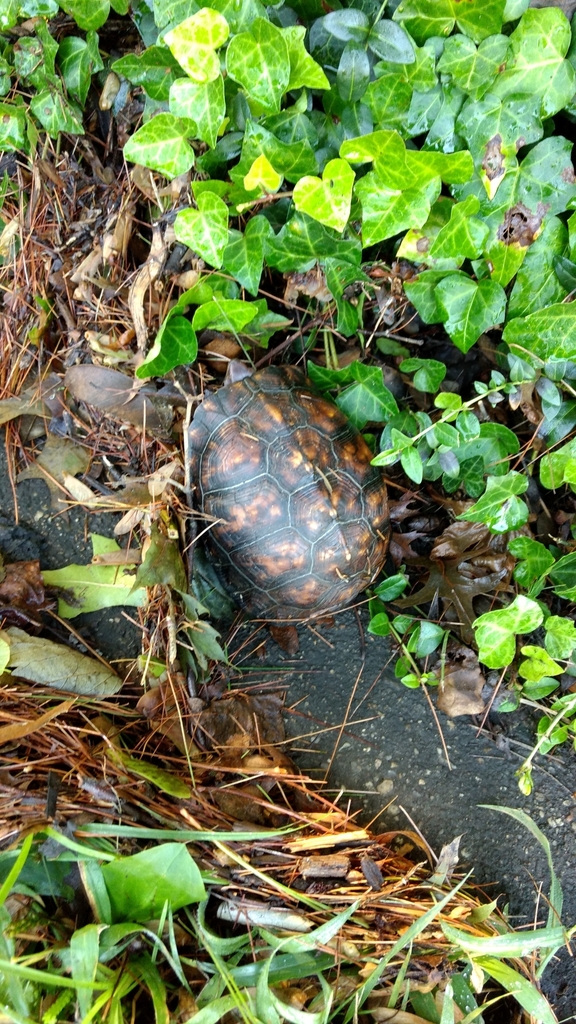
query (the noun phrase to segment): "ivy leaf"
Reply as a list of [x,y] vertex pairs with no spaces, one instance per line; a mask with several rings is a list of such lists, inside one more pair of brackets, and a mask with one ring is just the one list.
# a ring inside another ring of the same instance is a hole
[[545,641],[545,646],[548,653],[554,658],[567,659],[571,657],[572,653],[576,647],[576,624],[572,620],[562,616],[550,615],[544,624],[546,632]]
[[510,41],[508,37],[503,35],[495,35],[485,39],[477,48],[470,37],[463,35],[455,35],[447,40],[437,66],[438,71],[450,74],[456,85],[474,99],[479,99],[488,91],[498,72],[506,56]]
[[153,376],[163,376],[175,367],[194,362],[197,356],[198,346],[195,332],[189,320],[183,316],[184,309],[193,301],[193,288],[180,295],[177,303],[168,313],[157,334],[153,345],[142,364],[136,369],[136,377],[141,379]]
[[124,146],[124,155],[126,159],[157,171],[170,179],[183,174],[194,165],[194,152],[186,140],[194,131],[193,123],[168,113],[159,113],[151,120],[141,126]]
[[456,518],[470,522],[483,523],[494,533],[502,533],[518,528],[526,523],[528,519],[528,506],[516,496],[523,493],[528,489],[528,480],[525,475],[512,470],[502,477],[488,476],[486,483],[486,490],[484,494],[467,512],[461,514]]
[[389,19],[382,19],[374,23],[367,38],[367,44],[371,51],[383,60],[397,64],[411,64],[415,62],[414,46],[410,38],[401,26]]
[[253,295],[257,294],[261,276],[264,256],[265,241],[272,233],[272,229],[268,220],[262,216],[255,216],[248,223],[243,233],[239,231],[230,231],[227,244],[223,254],[222,262],[224,269],[234,276],[241,286],[245,288]]
[[59,0],[59,4],[62,9],[73,18],[79,28],[85,31],[96,30],[106,22],[110,11],[110,5],[109,0]]
[[187,79],[179,78],[172,82],[169,91],[169,102],[170,112],[177,117],[192,120],[196,126],[198,137],[210,147],[215,147],[219,132],[224,120],[226,111],[224,85],[223,77],[219,74],[217,78],[207,83],[197,83]]
[[546,650],[541,647],[534,645],[526,645],[521,648],[521,653],[527,656],[525,660],[521,662],[518,668],[518,672],[521,677],[531,682],[538,682],[544,677],[552,677],[562,674],[564,668],[552,659]]
[[523,587],[527,589],[532,588],[535,582],[546,576],[548,571],[555,561],[553,556],[544,545],[529,537],[518,537],[509,542],[508,549],[513,556],[520,559],[513,572],[514,579]]
[[0,102],[0,148],[4,151],[28,150],[26,139],[26,116],[24,107],[11,103]]
[[212,8],[207,7],[201,9],[164,35],[165,42],[180,65],[195,83],[206,84],[218,78],[220,74],[220,60],[216,50],[226,42],[229,34],[229,27],[225,18]]
[[244,329],[255,317],[259,311],[258,303],[250,303],[242,300],[214,298],[198,307],[193,316],[192,325],[194,330],[198,332],[208,327],[216,331],[225,331],[236,334]]
[[282,182],[282,176],[278,174],[264,153],[256,158],[243,180],[244,187],[248,192],[257,189],[263,194],[276,192],[279,188]]
[[282,29],[288,49],[290,68],[287,92],[304,87],[315,89],[330,89],[330,83],[321,67],[312,57],[306,49],[304,42],[306,31],[305,27],[301,25],[293,25]]
[[90,87],[92,74],[103,69],[104,65],[100,57],[98,46],[98,35],[94,32],[88,32],[85,40],[72,36],[65,37],[59,45],[57,59],[67,92],[83,106]]
[[430,393],[435,393],[446,376],[447,369],[444,363],[431,359],[416,358],[405,359],[400,365],[401,372],[406,373],[414,373],[413,383],[417,390]]
[[58,89],[52,87],[38,92],[30,101],[29,110],[51,136],[55,139],[61,131],[71,134],[83,134],[84,130],[79,111],[70,104]]
[[290,181],[295,182],[304,175],[317,173],[318,163],[310,142],[306,137],[292,143],[285,143],[262,125],[250,120],[246,124],[242,145],[241,161],[230,172],[231,179],[239,185],[243,185],[245,176],[250,172],[256,159],[263,153],[274,169]]
[[293,191],[293,201],[297,210],[307,214],[326,226],[342,232],[346,226],[350,213],[352,192],[355,175],[347,161],[335,158],[327,163],[321,179],[311,176],[305,176],[298,181]]
[[456,22],[461,31],[477,42],[500,31],[504,17],[505,0],[469,0],[465,5],[456,0],[402,0],[393,16],[395,20],[402,21],[410,34],[419,44],[434,36],[449,36]]
[[554,590],[557,595],[561,597],[572,601],[576,600],[576,551],[564,556],[558,560],[552,569],[549,574],[554,586]]
[[476,282],[460,272],[452,274],[440,281],[436,290],[436,301],[446,330],[457,347],[466,354],[483,332],[502,322],[505,318],[506,296],[502,287],[494,281],[483,279]]
[[570,24],[563,12],[557,7],[526,11],[510,38],[510,46],[505,69],[498,77],[492,88],[493,93],[501,99],[520,94],[539,95],[541,100],[541,117],[549,117],[561,110],[572,98],[576,90],[576,75],[569,61],[565,59],[571,40]]
[[445,270],[424,270],[412,281],[405,281],[404,290],[410,302],[414,305],[423,321],[428,324],[442,322],[443,313],[437,301],[436,292],[438,284],[450,273]]
[[429,250],[430,256],[434,258],[468,258],[473,259],[479,256],[489,233],[490,229],[480,218],[473,216],[480,208],[479,200],[474,196],[469,196],[463,202],[454,204],[451,211],[450,220],[438,233]]
[[548,489],[554,490],[560,487],[566,480],[566,471],[576,468],[576,439],[554,451],[547,451],[543,453],[540,462],[540,483]]
[[208,190],[197,195],[197,209],[189,208],[182,210],[177,214],[174,224],[175,237],[192,249],[213,266],[219,269],[222,265],[223,256],[228,240],[228,207],[217,194]]
[[231,78],[243,87],[250,98],[255,101],[266,111],[272,113],[279,111],[281,98],[288,87],[290,79],[290,61],[288,44],[282,30],[263,18],[256,18],[249,32],[241,33],[233,37],[228,47],[226,60],[228,73]]
[[513,661],[516,651],[515,635],[530,633],[542,623],[544,614],[537,602],[522,595],[518,595],[511,604],[504,608],[486,613],[478,617],[473,624],[479,651],[479,660],[492,669],[504,668]]
[[561,359],[576,360],[576,303],[557,303],[523,317],[515,318],[509,321],[503,331],[503,340],[507,342],[511,351],[538,368],[549,359]]
[[431,205],[439,196],[441,188],[440,178],[435,178],[420,188],[392,189],[385,186],[375,172],[370,172],[356,182],[355,191],[362,205],[362,240],[364,246],[369,246],[391,237],[406,229],[423,226],[429,216]]
[[360,264],[361,246],[357,239],[341,240],[332,232],[305,214],[296,213],[282,228],[278,235],[269,237],[265,247],[265,259],[269,266],[284,272],[309,270],[317,261],[321,262],[328,257],[337,258],[355,265]]
[[500,183],[509,169],[517,166],[516,152],[523,145],[533,144],[541,139],[544,129],[539,115],[540,103],[537,97],[529,96],[516,100],[508,99],[505,104],[491,92],[479,101],[470,100],[465,103],[456,121],[456,129],[465,140],[474,158],[475,165],[488,198],[493,199]]
[[385,422],[398,413],[398,407],[395,399],[384,383],[382,368],[370,367],[355,361],[343,370],[331,371],[308,362],[307,371],[310,378],[320,391],[339,385],[347,385],[335,401],[338,406],[358,429],[362,430],[368,421],[379,423]]
[[507,316],[509,320],[526,315],[561,301],[567,293],[567,289],[560,281],[556,272],[556,258],[564,252],[568,239],[567,226],[557,217],[548,217],[545,222],[543,230],[529,248],[518,272],[509,298]]
[[154,45],[149,47],[141,54],[128,54],[113,63],[112,70],[128,79],[131,83],[142,86],[147,94],[153,99],[161,101],[168,99],[171,85],[181,75],[181,68],[169,49],[165,46]]

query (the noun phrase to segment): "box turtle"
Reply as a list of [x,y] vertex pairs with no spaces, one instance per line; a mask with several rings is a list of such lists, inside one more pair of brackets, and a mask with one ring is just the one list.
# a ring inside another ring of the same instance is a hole
[[271,619],[306,620],[346,605],[356,597],[378,573],[385,559],[389,529],[386,487],[380,469],[371,465],[372,453],[359,432],[333,403],[317,393],[303,372],[294,366],[264,368],[207,396],[194,416],[189,435],[193,477],[200,511],[215,522],[207,534],[207,550],[228,590],[250,616]]

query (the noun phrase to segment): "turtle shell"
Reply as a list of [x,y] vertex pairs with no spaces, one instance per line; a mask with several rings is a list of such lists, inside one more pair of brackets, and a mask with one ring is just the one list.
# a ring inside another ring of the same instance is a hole
[[289,366],[265,368],[206,397],[196,413],[189,433],[193,477],[199,500],[199,510],[214,523],[207,533],[207,547],[229,591],[252,617],[305,620],[346,605],[358,595],[381,569],[386,555],[389,525],[386,487],[380,469],[370,464],[373,455],[360,433],[333,403],[318,394],[300,369]]

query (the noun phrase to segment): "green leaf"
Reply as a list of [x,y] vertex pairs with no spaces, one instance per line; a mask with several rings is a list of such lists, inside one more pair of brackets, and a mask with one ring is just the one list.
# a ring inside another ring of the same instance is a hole
[[419,451],[414,447],[410,446],[403,449],[400,456],[400,460],[402,468],[408,477],[417,484],[421,484],[423,477],[423,463]]
[[180,553],[177,541],[164,532],[157,521],[152,524],[150,535],[150,541],[143,559],[137,570],[134,586],[153,587],[158,585],[169,586],[180,591],[184,590],[186,586],[186,574]]
[[[437,323],[442,321],[443,313],[438,304],[436,294],[438,284],[447,276],[448,272],[444,270],[428,270],[422,272],[413,280],[404,282],[404,290],[409,300],[415,307],[420,316],[425,323]],[[446,396],[446,401],[453,401],[454,397],[458,399],[457,409],[462,404],[458,396]]]
[[336,80],[339,96],[346,103],[354,104],[363,97],[370,81],[370,61],[365,46],[354,41],[350,41],[346,45],[342,53],[338,67]]
[[397,64],[411,64],[415,62],[415,55],[413,43],[402,27],[393,21],[385,19],[381,19],[373,24],[367,39],[368,48],[383,60]]
[[502,287],[494,281],[483,279],[477,282],[460,273],[447,276],[438,283],[435,296],[437,305],[441,313],[445,328],[455,344],[465,354],[478,339],[483,332],[502,322],[505,318],[506,296]]
[[456,22],[461,31],[477,42],[500,31],[503,21],[505,0],[469,0],[465,5],[456,0],[402,0],[394,14],[394,20],[402,21],[412,37],[420,44],[434,36],[449,36]]
[[0,150],[5,151],[27,150],[26,133],[26,116],[24,107],[6,102],[0,102]]
[[290,68],[289,79],[286,92],[305,87],[312,89],[330,89],[330,83],[321,67],[307,51],[304,41],[306,30],[303,25],[292,25],[283,29],[283,33],[288,49]]
[[351,365],[340,371],[328,371],[309,362],[307,366],[308,375],[320,390],[334,386],[338,383],[349,384],[336,399],[336,404],[359,430],[363,429],[367,422],[385,422],[399,412],[396,401],[384,382],[382,369],[378,367],[369,367],[355,360]]
[[473,216],[480,209],[480,204],[476,196],[470,196],[461,203],[457,203],[452,206],[449,223],[442,227],[429,249],[430,256],[434,258],[448,258],[452,257],[473,259],[479,256],[490,230],[488,226],[480,218]]
[[[145,590],[134,590],[133,565],[124,566],[101,564],[94,562],[84,565],[70,564],[57,570],[45,570],[42,575],[46,584],[61,591],[58,597],[58,613],[62,618],[71,619],[80,614],[123,605],[138,607],[145,605],[146,595]],[[91,533],[93,558],[107,552],[119,552],[120,548],[115,540]]]
[[475,165],[489,199],[493,198],[506,171],[517,166],[516,153],[521,146],[537,142],[543,136],[543,126],[539,114],[540,103],[536,97],[507,100],[505,104],[491,93],[479,101],[470,100],[465,103],[456,122],[457,130],[465,140],[474,158]]
[[435,178],[420,188],[393,189],[386,187],[380,178],[372,171],[356,182],[355,191],[362,205],[362,242],[365,247],[392,237],[405,229],[422,226],[428,218],[432,203],[437,199],[441,189],[440,177]]
[[186,140],[193,132],[193,126],[191,122],[167,113],[160,113],[141,126],[124,146],[124,155],[126,159],[157,171],[170,179],[183,174],[194,165],[194,152]]
[[274,113],[279,111],[281,98],[288,88],[290,77],[290,60],[288,44],[282,31],[264,18],[256,18],[251,27],[250,31],[234,36],[228,47],[226,60],[228,75],[244,88],[249,98],[255,101],[264,111]]
[[487,956],[475,957],[475,962],[491,977],[513,995],[517,1002],[529,1013],[542,1024],[555,1024],[556,1018],[547,1001],[530,981],[523,975],[495,957]]
[[540,481],[543,486],[552,490],[559,488],[566,480],[566,474],[576,463],[576,439],[554,451],[546,451],[542,454],[540,462]]
[[73,18],[79,28],[85,31],[96,30],[102,26],[107,20],[110,10],[110,5],[109,0],[59,0],[59,4],[62,9]]
[[192,322],[193,327],[198,332],[208,327],[216,331],[227,331],[235,334],[243,330],[255,317],[259,310],[258,304],[237,300],[215,298],[203,304],[195,311]]
[[506,67],[492,86],[492,92],[501,99],[520,94],[540,96],[542,117],[549,117],[561,110],[572,98],[576,90],[576,76],[571,64],[565,57],[571,40],[570,25],[563,12],[558,7],[526,11],[510,38],[510,47],[506,61]]
[[199,138],[211,147],[215,147],[219,132],[224,122],[226,109],[223,78],[220,74],[215,80],[203,84],[194,82],[188,79],[179,78],[172,82],[169,91],[169,104],[170,112],[177,117],[189,119],[196,125],[197,134]]
[[554,592],[561,597],[572,601],[576,599],[576,552],[572,552],[559,559],[549,574],[554,586]]
[[439,71],[450,74],[456,85],[474,99],[479,99],[487,92],[498,73],[499,69],[505,58],[509,45],[509,37],[502,35],[494,35],[484,40],[478,48],[468,36],[456,35],[447,40],[437,66]]
[[85,102],[91,82],[92,74],[104,68],[98,49],[98,36],[93,32],[88,32],[85,40],[73,36],[69,36],[63,39],[58,48],[57,62],[63,77],[67,92],[83,106]]
[[181,315],[169,315],[161,326],[153,344],[145,359],[136,370],[136,377],[142,379],[154,376],[163,376],[176,367],[193,363],[197,357],[198,347],[196,335],[189,320]]
[[355,265],[359,265],[361,254],[361,245],[356,239],[341,240],[332,232],[305,214],[295,213],[275,237],[271,237],[266,241],[265,258],[268,265],[284,272],[309,270],[317,261],[322,261],[328,257],[336,258]]
[[51,136],[55,139],[61,131],[71,134],[84,134],[84,129],[77,109],[67,102],[62,93],[55,88],[51,88],[38,92],[30,101],[29,110]]
[[226,42],[229,34],[228,22],[220,13],[209,7],[201,9],[171,30],[164,34],[164,41],[180,65],[194,82],[205,85],[217,79],[220,74],[220,60],[216,50]]
[[523,678],[531,682],[538,682],[544,677],[553,677],[562,674],[563,668],[552,659],[546,650],[541,647],[534,645],[526,645],[521,648],[521,653],[527,656],[525,660],[520,663],[518,670],[519,675]]
[[155,45],[147,48],[142,54],[131,53],[124,56],[112,64],[112,70],[122,75],[135,85],[142,85],[148,95],[153,99],[161,101],[168,99],[171,85],[181,74],[180,66],[168,48],[164,46]]
[[517,528],[525,524],[528,519],[528,506],[516,496],[523,493],[528,489],[528,480],[526,476],[516,471],[511,470],[504,476],[488,476],[486,483],[486,492],[468,511],[456,517],[460,520],[484,523],[493,533],[503,533]]
[[317,173],[318,165],[314,152],[308,139],[304,137],[293,143],[285,143],[261,125],[249,119],[246,125],[242,145],[242,154],[238,165],[231,170],[230,176],[236,184],[243,185],[245,177],[251,170],[257,157],[264,154],[276,172],[295,182],[304,175]]
[[402,572],[388,577],[374,588],[374,592],[380,597],[382,601],[391,601],[402,594],[408,585],[408,579]]
[[311,176],[305,176],[298,181],[293,191],[293,202],[298,211],[307,214],[326,226],[342,232],[347,224],[350,212],[352,192],[355,175],[347,161],[335,158],[327,163],[321,179]]
[[491,669],[505,668],[513,661],[516,650],[515,635],[530,633],[542,623],[544,614],[537,602],[522,595],[518,595],[511,604],[504,608],[486,613],[478,617],[473,624],[479,651],[479,659]]
[[176,217],[174,227],[176,238],[194,250],[211,265],[219,269],[222,265],[223,256],[228,240],[228,207],[214,192],[204,191],[197,196],[197,209],[188,208],[179,212]]
[[365,101],[370,109],[375,123],[385,129],[404,129],[410,108],[413,94],[413,86],[406,79],[399,64],[381,73],[378,78],[370,83],[365,94]]
[[123,683],[119,676],[104,664],[69,647],[40,637],[32,636],[16,627],[10,627],[0,632],[0,638],[7,642],[10,649],[9,666],[12,674],[42,686],[70,692],[80,696],[95,696],[105,699],[117,693],[121,688]]
[[122,857],[105,865],[102,869],[115,921],[144,921],[157,918],[163,913],[166,901],[172,913],[182,907],[207,898],[199,869],[183,843],[171,842],[158,845],[129,857]]
[[346,42],[353,40],[360,42],[366,41],[369,31],[369,18],[364,11],[354,8],[332,11],[322,19],[322,26],[328,34],[339,40]]
[[576,625],[573,620],[565,617],[554,615],[550,615],[545,622],[546,637],[545,638],[545,646],[548,653],[552,658],[569,659],[576,648]]
[[545,576],[555,560],[553,556],[544,545],[529,537],[518,537],[509,542],[508,549],[513,556],[522,560],[516,566],[513,573],[514,579],[523,587],[528,589],[540,578]]
[[115,748],[108,755],[133,774],[144,779],[158,789],[178,799],[189,799],[191,795],[191,787],[175,774],[147,761],[130,756],[121,749]]
[[222,261],[224,269],[234,276],[241,286],[245,288],[253,295],[257,294],[262,271],[265,243],[273,231],[269,222],[264,216],[255,216],[248,223],[243,233],[239,231],[230,231],[228,237],[228,242],[224,251]]
[[503,331],[503,340],[507,342],[511,351],[533,365],[540,366],[549,359],[563,359],[576,360],[576,303],[557,303],[524,317],[516,318],[509,321]]
[[432,359],[414,358],[410,358],[403,361],[400,365],[401,372],[406,373],[414,373],[413,383],[417,390],[424,392],[435,393],[446,376],[447,369],[444,363]]
[[565,297],[567,290],[560,282],[556,273],[555,257],[562,254],[565,250],[567,242],[567,230],[562,221],[556,217],[546,218],[543,230],[527,251],[526,256],[516,278],[508,303],[508,319],[524,316],[558,302]]

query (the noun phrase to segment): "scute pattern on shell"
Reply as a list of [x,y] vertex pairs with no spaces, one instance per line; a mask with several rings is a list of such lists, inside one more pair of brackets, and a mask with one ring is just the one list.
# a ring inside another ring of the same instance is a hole
[[207,397],[195,414],[189,437],[200,511],[217,521],[207,535],[207,546],[231,593],[252,617],[304,620],[341,607],[353,600],[377,574],[385,559],[388,535],[388,511],[386,489],[380,469],[369,464],[373,455],[360,434],[334,404],[319,395],[298,367],[268,367]]

